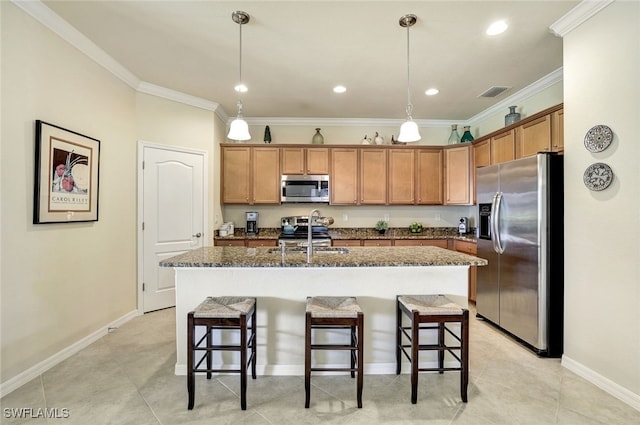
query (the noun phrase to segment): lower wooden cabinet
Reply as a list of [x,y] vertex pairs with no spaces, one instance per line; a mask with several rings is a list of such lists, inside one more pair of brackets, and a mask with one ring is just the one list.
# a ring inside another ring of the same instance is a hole
[[278,240],[274,239],[257,239],[253,240],[246,240],[246,246],[249,247],[277,247],[278,245]]
[[339,247],[349,247],[362,246],[361,240],[359,239],[336,239],[332,240],[332,246]]
[[393,246],[393,240],[389,239],[368,239],[361,241],[363,242],[363,246],[376,247],[374,246],[383,247],[389,247]]
[[[468,287],[469,296],[468,297],[470,301],[476,302],[477,288],[477,266],[471,266],[469,269],[469,289]],[[470,242],[458,240],[454,240],[453,248],[457,251],[472,255],[477,255],[477,244]]]
[[393,242],[395,242],[395,246],[435,246],[447,249],[448,245],[448,241],[445,239],[397,239]]
[[244,247],[245,245],[245,241],[244,239],[238,240],[240,239],[227,240],[223,240],[217,239],[219,240],[214,240],[214,246],[228,246],[230,247],[235,246]]

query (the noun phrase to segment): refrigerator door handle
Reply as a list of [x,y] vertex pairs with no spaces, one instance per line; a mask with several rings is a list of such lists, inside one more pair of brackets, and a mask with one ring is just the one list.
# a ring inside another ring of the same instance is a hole
[[491,229],[493,246],[495,253],[501,254],[504,252],[504,248],[500,239],[500,233],[499,224],[501,207],[501,203],[503,192],[496,192],[493,198],[492,204],[491,225]]

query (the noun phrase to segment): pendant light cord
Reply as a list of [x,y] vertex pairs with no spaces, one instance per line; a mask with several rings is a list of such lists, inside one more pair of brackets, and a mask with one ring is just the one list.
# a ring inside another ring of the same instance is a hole
[[237,88],[238,95],[237,110],[237,115],[242,117],[242,107],[243,107],[241,98],[243,85],[242,78],[242,28],[243,24],[241,20],[239,23],[239,80]]
[[409,119],[412,119],[412,112],[413,106],[411,102],[410,87],[410,40],[409,33],[410,25],[406,24],[407,32],[407,94],[408,102],[406,110]]

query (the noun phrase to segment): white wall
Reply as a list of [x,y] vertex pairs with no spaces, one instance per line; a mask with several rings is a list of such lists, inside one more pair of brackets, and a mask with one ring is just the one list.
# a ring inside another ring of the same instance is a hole
[[[4,382],[113,321],[136,309],[136,229],[135,225],[136,185],[136,139],[134,122],[135,98],[133,90],[9,2],[2,1],[1,6],[2,69],[1,156],[2,215],[1,320],[2,349],[1,375]],[[34,122],[37,118],[100,140],[99,221],[89,223],[32,225],[34,174]]]
[[[638,125],[640,118],[640,2],[616,1],[564,37],[565,182],[565,331],[563,364],[613,392],[640,410],[640,252],[637,247],[640,234],[640,145],[638,141]],[[585,188],[582,181],[584,169],[594,162],[604,162],[611,166],[615,176],[612,186],[601,192],[592,192]],[[600,153],[590,153],[583,147],[585,132],[598,123],[608,125],[615,134],[612,146]]]

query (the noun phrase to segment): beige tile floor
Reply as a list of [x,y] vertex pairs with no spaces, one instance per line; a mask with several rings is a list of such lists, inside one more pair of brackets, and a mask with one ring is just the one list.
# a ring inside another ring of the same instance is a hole
[[[304,385],[302,376],[280,377],[259,376],[255,381],[249,380],[247,411],[239,409],[239,380],[236,374],[208,381],[203,377],[197,377],[195,410],[187,411],[186,377],[174,375],[175,349],[175,309],[167,309],[137,317],[65,361],[1,399],[1,424],[129,424],[134,425],[157,424],[167,425],[180,424],[312,424],[321,423],[344,424],[562,424],[581,425],[640,424],[640,413],[562,367],[559,359],[540,359],[482,321],[472,319],[470,352],[471,372],[468,403],[462,403],[459,394],[459,375],[455,371],[443,374],[420,374],[418,405],[410,405],[410,386],[408,375],[366,375],[362,410],[355,406],[355,383],[347,376],[316,376],[312,378],[311,408],[304,409]],[[68,418],[48,419],[39,418],[23,419],[7,418],[7,408],[56,409],[61,417],[67,408]]]

